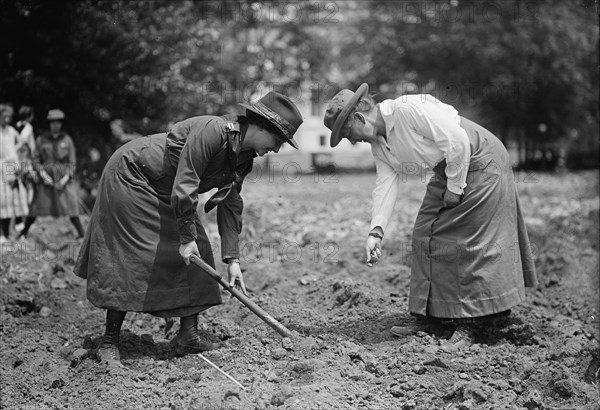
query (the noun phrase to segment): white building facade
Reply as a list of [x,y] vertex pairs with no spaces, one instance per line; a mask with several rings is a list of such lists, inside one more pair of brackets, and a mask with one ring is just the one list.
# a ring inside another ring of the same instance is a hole
[[324,126],[323,119],[327,103],[309,87],[305,86],[297,98],[292,99],[298,107],[304,119],[303,123],[294,137],[299,149],[295,149],[288,144],[284,144],[278,154],[268,154],[254,161],[258,167],[266,162],[282,164],[295,163],[294,167],[298,167],[303,172],[315,172],[315,167],[345,171],[351,170],[358,171],[374,170],[374,160],[371,154],[370,144],[360,143],[353,145],[345,139],[334,149],[329,145],[330,130]]

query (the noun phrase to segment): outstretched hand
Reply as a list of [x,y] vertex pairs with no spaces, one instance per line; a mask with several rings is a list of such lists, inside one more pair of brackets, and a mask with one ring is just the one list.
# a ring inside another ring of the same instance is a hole
[[367,239],[365,247],[366,255],[366,262],[369,267],[378,262],[382,255],[381,246],[382,239],[369,235]]

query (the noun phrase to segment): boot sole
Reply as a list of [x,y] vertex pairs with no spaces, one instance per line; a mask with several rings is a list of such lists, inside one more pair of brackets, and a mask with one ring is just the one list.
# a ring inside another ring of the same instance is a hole
[[436,324],[425,324],[421,325],[415,324],[410,325],[402,326],[393,326],[390,330],[393,335],[398,336],[408,336],[415,335],[419,332],[423,332],[433,334],[438,334],[443,332],[443,326]]
[[193,346],[185,344],[182,344],[179,340],[175,339],[173,345],[174,351],[177,356],[183,356],[187,354],[191,354],[214,350],[219,349],[223,345],[220,343],[215,343],[209,342],[203,343],[197,346]]

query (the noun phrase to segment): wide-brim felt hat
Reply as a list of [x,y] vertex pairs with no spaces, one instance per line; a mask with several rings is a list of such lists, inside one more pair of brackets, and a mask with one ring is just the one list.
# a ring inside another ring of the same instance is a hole
[[59,109],[50,109],[47,116],[47,121],[61,121],[65,119],[66,117],[63,111]]
[[240,105],[264,118],[274,125],[276,129],[280,132],[279,136],[285,141],[298,150],[298,147],[293,137],[302,123],[303,118],[297,107],[288,97],[277,92],[271,91],[256,102],[240,103]]
[[324,120],[324,125],[332,131],[330,139],[330,146],[334,147],[338,145],[342,138],[341,134],[341,130],[350,113],[356,106],[361,98],[368,93],[368,83],[362,83],[355,92],[348,89],[344,89],[337,93],[329,102],[326,109]]

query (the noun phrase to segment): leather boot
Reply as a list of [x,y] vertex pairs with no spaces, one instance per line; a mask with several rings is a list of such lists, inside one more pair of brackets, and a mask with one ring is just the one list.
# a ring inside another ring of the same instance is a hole
[[469,347],[474,343],[474,339],[473,326],[463,324],[459,324],[454,331],[451,337],[449,338],[448,343],[452,346],[456,348]]
[[211,341],[209,335],[203,332],[198,330],[198,314],[192,315],[180,318],[180,328],[178,334],[173,340],[173,344],[177,355],[182,355],[191,353],[195,353],[217,349],[221,347],[221,343]]
[[127,312],[121,311],[117,311],[108,309],[106,316],[106,330],[97,352],[97,356],[100,362],[110,365],[122,366],[120,359],[120,355],[118,347],[121,327]]
[[412,317],[399,318],[396,325],[390,329],[392,334],[399,337],[415,335],[419,332],[423,332],[431,334],[441,334],[444,329],[444,322],[434,318],[422,316],[410,316]]

